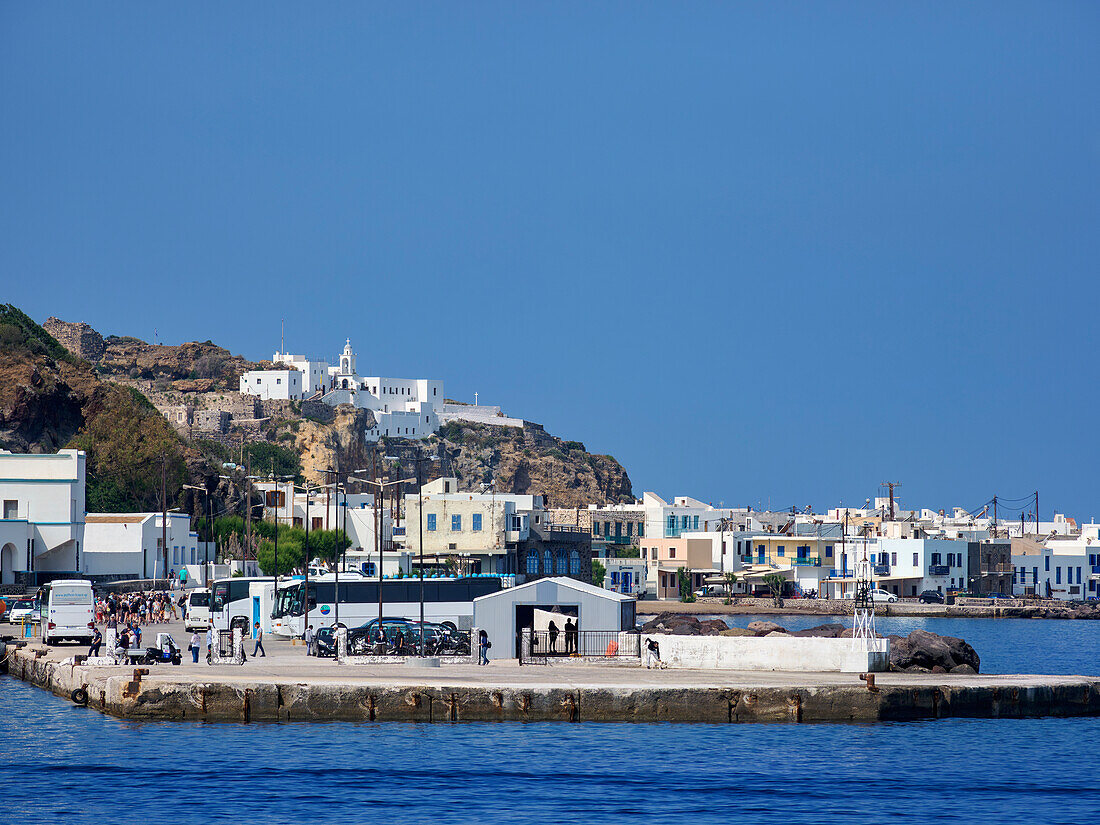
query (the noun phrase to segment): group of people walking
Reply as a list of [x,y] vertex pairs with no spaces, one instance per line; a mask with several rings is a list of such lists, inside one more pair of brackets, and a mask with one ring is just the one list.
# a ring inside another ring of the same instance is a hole
[[175,599],[172,593],[163,591],[140,591],[132,593],[121,594],[111,593],[107,597],[95,601],[95,621],[110,627],[112,620],[128,625],[136,623],[151,624],[160,624],[177,619],[186,602],[184,594]]

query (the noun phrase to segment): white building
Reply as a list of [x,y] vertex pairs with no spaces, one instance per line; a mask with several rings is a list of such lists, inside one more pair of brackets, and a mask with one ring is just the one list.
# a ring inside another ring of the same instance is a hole
[[1015,537],[1011,538],[1014,594],[1029,595],[1066,600],[1078,600],[1097,597],[1100,592],[1100,524],[1084,524],[1077,535],[1053,534],[1041,539],[1034,537]]
[[35,584],[36,574],[82,572],[86,476],[86,455],[80,450],[62,450],[55,454],[15,454],[0,450],[0,497],[3,518],[0,522],[0,584]]
[[244,373],[240,379],[239,391],[243,395],[253,395],[265,400],[301,400],[303,396],[303,374],[297,370],[273,370],[254,370]]
[[[349,547],[345,554],[346,566],[372,576],[377,574],[376,525],[381,524],[383,573],[410,572],[408,555],[395,546],[394,537],[395,528],[388,504],[376,515],[374,508],[374,495],[366,493],[333,494],[322,489],[311,491],[308,502],[304,492],[294,490],[293,482],[258,481],[254,485],[255,490],[264,494],[275,493],[278,497],[269,500],[278,507],[264,507],[263,519],[304,529],[308,521],[309,530],[342,530],[348,533]],[[404,528],[397,528],[401,535],[397,544],[403,540]]]
[[[165,533],[160,512],[148,513],[90,513],[86,515],[84,565],[82,572],[88,576],[120,579],[165,578],[164,538]],[[190,568],[189,575],[193,580],[202,581],[200,568],[207,560],[201,556],[197,534],[190,529],[190,517],[185,513],[169,512],[166,527],[168,554],[167,562],[169,573],[177,578],[182,567]]]
[[644,492],[642,502],[646,515],[645,535],[650,538],[662,537],[667,538],[675,538],[686,532],[707,532],[717,530],[722,518],[733,518],[737,513],[744,515],[744,510],[739,511],[732,508],[719,509],[690,497],[684,496],[675,497],[671,502],[667,502],[653,492]]
[[301,381],[303,396],[307,398],[319,392],[327,392],[330,387],[329,382],[330,364],[325,361],[310,359],[303,355],[275,352],[272,358],[273,364],[282,364],[301,373]]
[[833,573],[823,584],[823,592],[829,597],[840,598],[854,590],[855,583],[854,574],[856,562],[862,559],[865,552],[872,567],[874,584],[878,587],[902,598],[913,598],[928,589],[944,593],[950,590],[963,590],[969,587],[969,542],[963,539],[915,538],[875,538],[848,536],[843,543],[835,540],[834,549],[836,561]]
[[329,392],[321,399],[333,406],[343,403],[350,403],[357,407],[371,410],[376,420],[376,426],[364,434],[368,441],[374,441],[381,437],[424,438],[439,429],[438,411],[443,403],[443,381],[427,379],[402,379],[360,376],[357,371],[356,355],[348,339],[337,365],[329,368]]

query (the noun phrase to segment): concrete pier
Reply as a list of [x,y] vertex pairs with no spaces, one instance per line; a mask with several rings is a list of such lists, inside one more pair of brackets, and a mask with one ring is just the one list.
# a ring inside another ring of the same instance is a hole
[[964,717],[999,718],[1100,715],[1100,679],[1080,676],[963,676],[928,674],[875,674],[873,686],[853,674],[676,670],[647,670],[638,666],[566,664],[520,667],[512,660],[495,661],[488,668],[467,664],[420,670],[395,664],[351,666],[302,657],[250,658],[244,666],[172,665],[91,667],[71,663],[73,648],[59,650],[28,646],[11,655],[8,674],[53,692],[67,701],[86,699],[88,707],[125,719],[240,722],[263,721],[476,721],[769,722],[884,721]]

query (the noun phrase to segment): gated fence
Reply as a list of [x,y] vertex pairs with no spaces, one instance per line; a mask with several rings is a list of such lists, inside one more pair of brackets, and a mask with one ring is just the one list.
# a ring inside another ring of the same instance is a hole
[[551,659],[639,659],[641,655],[640,635],[633,631],[617,631],[585,630],[568,632],[564,631],[535,631],[529,628],[524,628],[518,633],[519,664],[545,663]]

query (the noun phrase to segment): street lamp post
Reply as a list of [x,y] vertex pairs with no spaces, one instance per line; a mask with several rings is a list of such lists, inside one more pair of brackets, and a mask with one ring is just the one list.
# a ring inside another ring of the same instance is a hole
[[207,546],[203,558],[203,586],[206,586],[208,577],[207,566],[209,563],[209,550],[210,546],[213,542],[213,528],[212,503],[210,493],[206,488],[187,484],[183,484],[183,488],[197,491],[203,493],[206,498],[207,522]]
[[[424,632],[425,614],[424,567],[423,526],[424,525],[423,502],[423,482],[421,470],[421,465],[425,459],[422,448],[418,445],[416,463],[418,494],[419,535],[418,539],[419,559],[420,633],[420,656],[425,656],[425,636]],[[428,457],[428,461],[438,461],[439,457],[435,455]],[[406,521],[406,532],[408,527]]]
[[[383,595],[382,591],[383,585],[383,545],[380,522],[384,522],[384,514],[380,517],[375,519],[375,535],[378,552],[378,586],[379,590],[378,615],[379,631],[382,631],[383,605]],[[382,497],[384,503],[384,493],[386,488],[393,486],[411,482],[417,480],[413,478],[408,478],[385,482],[361,478],[356,475],[368,471],[364,469],[349,474],[349,478],[354,478],[358,482],[376,487],[378,491],[375,502],[375,508],[377,512],[378,497]],[[384,456],[384,459],[398,460],[390,456]],[[421,636],[423,636],[423,625],[421,625]]]

